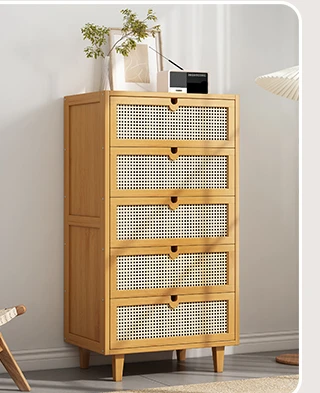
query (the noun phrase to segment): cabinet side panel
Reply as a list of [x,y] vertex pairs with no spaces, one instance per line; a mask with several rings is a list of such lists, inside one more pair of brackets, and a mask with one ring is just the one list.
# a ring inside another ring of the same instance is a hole
[[235,106],[236,110],[235,115],[235,158],[236,156],[235,163],[235,223],[235,283],[236,288],[235,299],[235,328],[237,343],[239,343],[240,331],[240,311],[239,288],[239,275],[240,267],[239,269],[240,259],[240,194],[240,130],[240,98],[237,94],[235,101]]
[[70,108],[70,128],[69,132],[70,154],[70,166],[69,170],[70,182],[70,214],[80,216],[100,217],[101,185],[101,172],[102,168],[101,155],[97,153],[101,151],[101,135],[96,130],[100,128],[101,122],[100,102],[80,105],[75,105]]
[[64,337],[66,342],[100,353],[104,351],[105,345],[105,280],[104,276],[105,266],[105,242],[104,191],[105,175],[104,166],[105,158],[104,154],[105,132],[104,111],[105,101],[103,93],[99,92],[65,97],[64,145],[64,190],[64,234]]
[[102,267],[100,261],[100,252],[101,248],[100,241],[100,228],[93,228],[70,226],[69,233],[70,250],[69,301],[69,313],[70,333],[76,335],[98,342],[100,339],[100,306],[102,289],[101,284]]

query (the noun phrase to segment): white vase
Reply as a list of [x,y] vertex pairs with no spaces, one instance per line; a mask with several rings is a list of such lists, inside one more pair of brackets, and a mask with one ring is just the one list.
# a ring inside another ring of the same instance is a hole
[[100,88],[100,90],[110,90],[109,70],[110,61],[110,57],[108,56],[104,58],[102,58],[101,75]]

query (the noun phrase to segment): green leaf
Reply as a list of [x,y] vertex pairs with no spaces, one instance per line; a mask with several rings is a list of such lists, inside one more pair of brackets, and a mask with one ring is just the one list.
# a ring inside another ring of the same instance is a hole
[[[152,9],[147,9],[147,14],[145,19],[139,20],[136,13],[127,8],[120,11],[123,16],[123,26],[121,30],[122,36],[111,49],[127,57],[129,53],[136,48],[137,42],[140,42],[150,34],[154,37],[157,32],[160,32],[160,25],[148,27],[148,21],[156,21],[157,17]],[[106,57],[101,47],[106,44],[106,40],[110,33],[110,28],[103,26],[96,25],[92,23],[87,23],[80,29],[84,40],[90,40],[91,46],[86,47],[84,50],[86,57],[94,57],[95,59],[99,57]]]

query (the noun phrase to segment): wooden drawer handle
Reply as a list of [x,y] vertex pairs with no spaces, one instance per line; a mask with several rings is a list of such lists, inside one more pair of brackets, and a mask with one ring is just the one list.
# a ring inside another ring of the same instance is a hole
[[169,304],[170,308],[174,309],[175,308],[179,305],[178,295],[172,295],[170,298]]
[[174,210],[179,206],[178,197],[176,196],[172,196],[170,199],[169,205],[170,209]]
[[169,107],[171,111],[173,111],[177,110],[179,106],[178,102],[178,98],[171,98],[171,100],[169,104]]
[[169,155],[168,155],[171,160],[175,160],[179,157],[178,148],[176,147],[172,147],[170,150],[170,151]]
[[178,257],[179,255],[178,246],[171,246],[170,249],[169,255],[171,259],[174,259]]

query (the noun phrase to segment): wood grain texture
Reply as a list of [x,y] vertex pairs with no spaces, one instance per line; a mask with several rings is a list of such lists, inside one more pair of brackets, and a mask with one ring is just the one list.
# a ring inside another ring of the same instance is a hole
[[123,376],[124,360],[124,354],[120,354],[118,355],[113,355],[112,358],[112,368],[113,380],[117,382],[123,381],[122,380]]
[[25,377],[20,368],[15,360],[4,339],[0,332],[0,360],[10,376],[17,386],[21,391],[32,391]]
[[64,156],[64,201],[64,281],[65,285],[64,292],[64,331],[65,341],[96,352],[104,353],[105,343],[105,333],[104,329],[105,319],[105,280],[104,276],[105,266],[105,197],[104,193],[105,171],[104,167],[105,157],[105,92],[96,92],[65,97],[64,104]]
[[103,270],[101,264],[101,246],[99,229],[95,228],[90,228],[70,226],[70,279],[69,283],[70,301],[70,308],[69,312],[70,320],[70,333],[96,341],[100,340],[101,319],[100,312],[100,304],[102,297],[102,290],[100,280]]
[[91,104],[71,106],[70,113],[70,176],[70,214],[80,216],[101,217],[101,205],[100,203],[102,195],[101,172],[103,168],[101,156],[101,133],[96,131],[101,128],[100,122],[101,114],[100,102]]
[[90,351],[84,348],[79,347],[79,352],[80,364],[80,368],[83,369],[87,369],[89,368],[90,356]]
[[177,357],[178,361],[185,361],[186,359],[186,351],[184,348],[183,350],[179,350],[175,351],[177,352]]
[[22,305],[15,306],[15,307],[17,311],[18,316],[24,314],[26,311],[26,306],[21,304]]
[[236,309],[235,318],[235,329],[237,341],[237,344],[239,344],[240,331],[240,295],[239,291],[240,283],[239,275],[240,267],[240,114],[239,95],[236,95],[235,102],[235,116],[234,120],[235,140],[235,163],[234,161],[235,169],[234,171],[235,175],[235,226],[235,283],[235,311]]
[[225,347],[223,346],[219,346],[221,347],[213,347],[212,349],[213,363],[214,367],[214,371],[219,373],[223,372],[224,366],[224,357]]
[[[87,350],[118,356],[113,359],[115,380],[121,380],[125,353],[177,350],[177,357],[184,358],[186,348],[212,347],[216,357],[216,369],[221,369],[221,350],[226,345],[235,345],[239,342],[239,97],[235,95],[209,95],[144,92],[101,91],[65,97],[65,206],[65,340],[82,348],[83,365],[87,362]],[[116,317],[116,307],[123,304],[153,304],[163,302],[176,309],[182,301],[214,299],[228,299],[228,330],[226,334],[195,337],[169,337],[153,340],[135,340],[129,343],[115,341]],[[122,291],[116,290],[116,255],[168,254],[172,264],[181,253],[204,252],[211,249],[228,251],[228,285],[219,286],[160,288],[140,290]],[[132,206],[165,204],[172,210],[178,209],[180,204],[228,203],[228,236],[212,238],[193,238],[118,240],[116,236],[116,207],[128,204]],[[116,184],[116,158],[118,154],[131,155],[165,155],[172,163],[184,155],[228,155],[228,189],[170,189],[156,190],[149,189],[127,190],[118,190]],[[227,140],[202,140],[118,139],[116,110],[117,104],[128,105],[165,105],[170,113],[182,107],[227,107]],[[177,296],[179,300],[172,300],[170,296]]]

